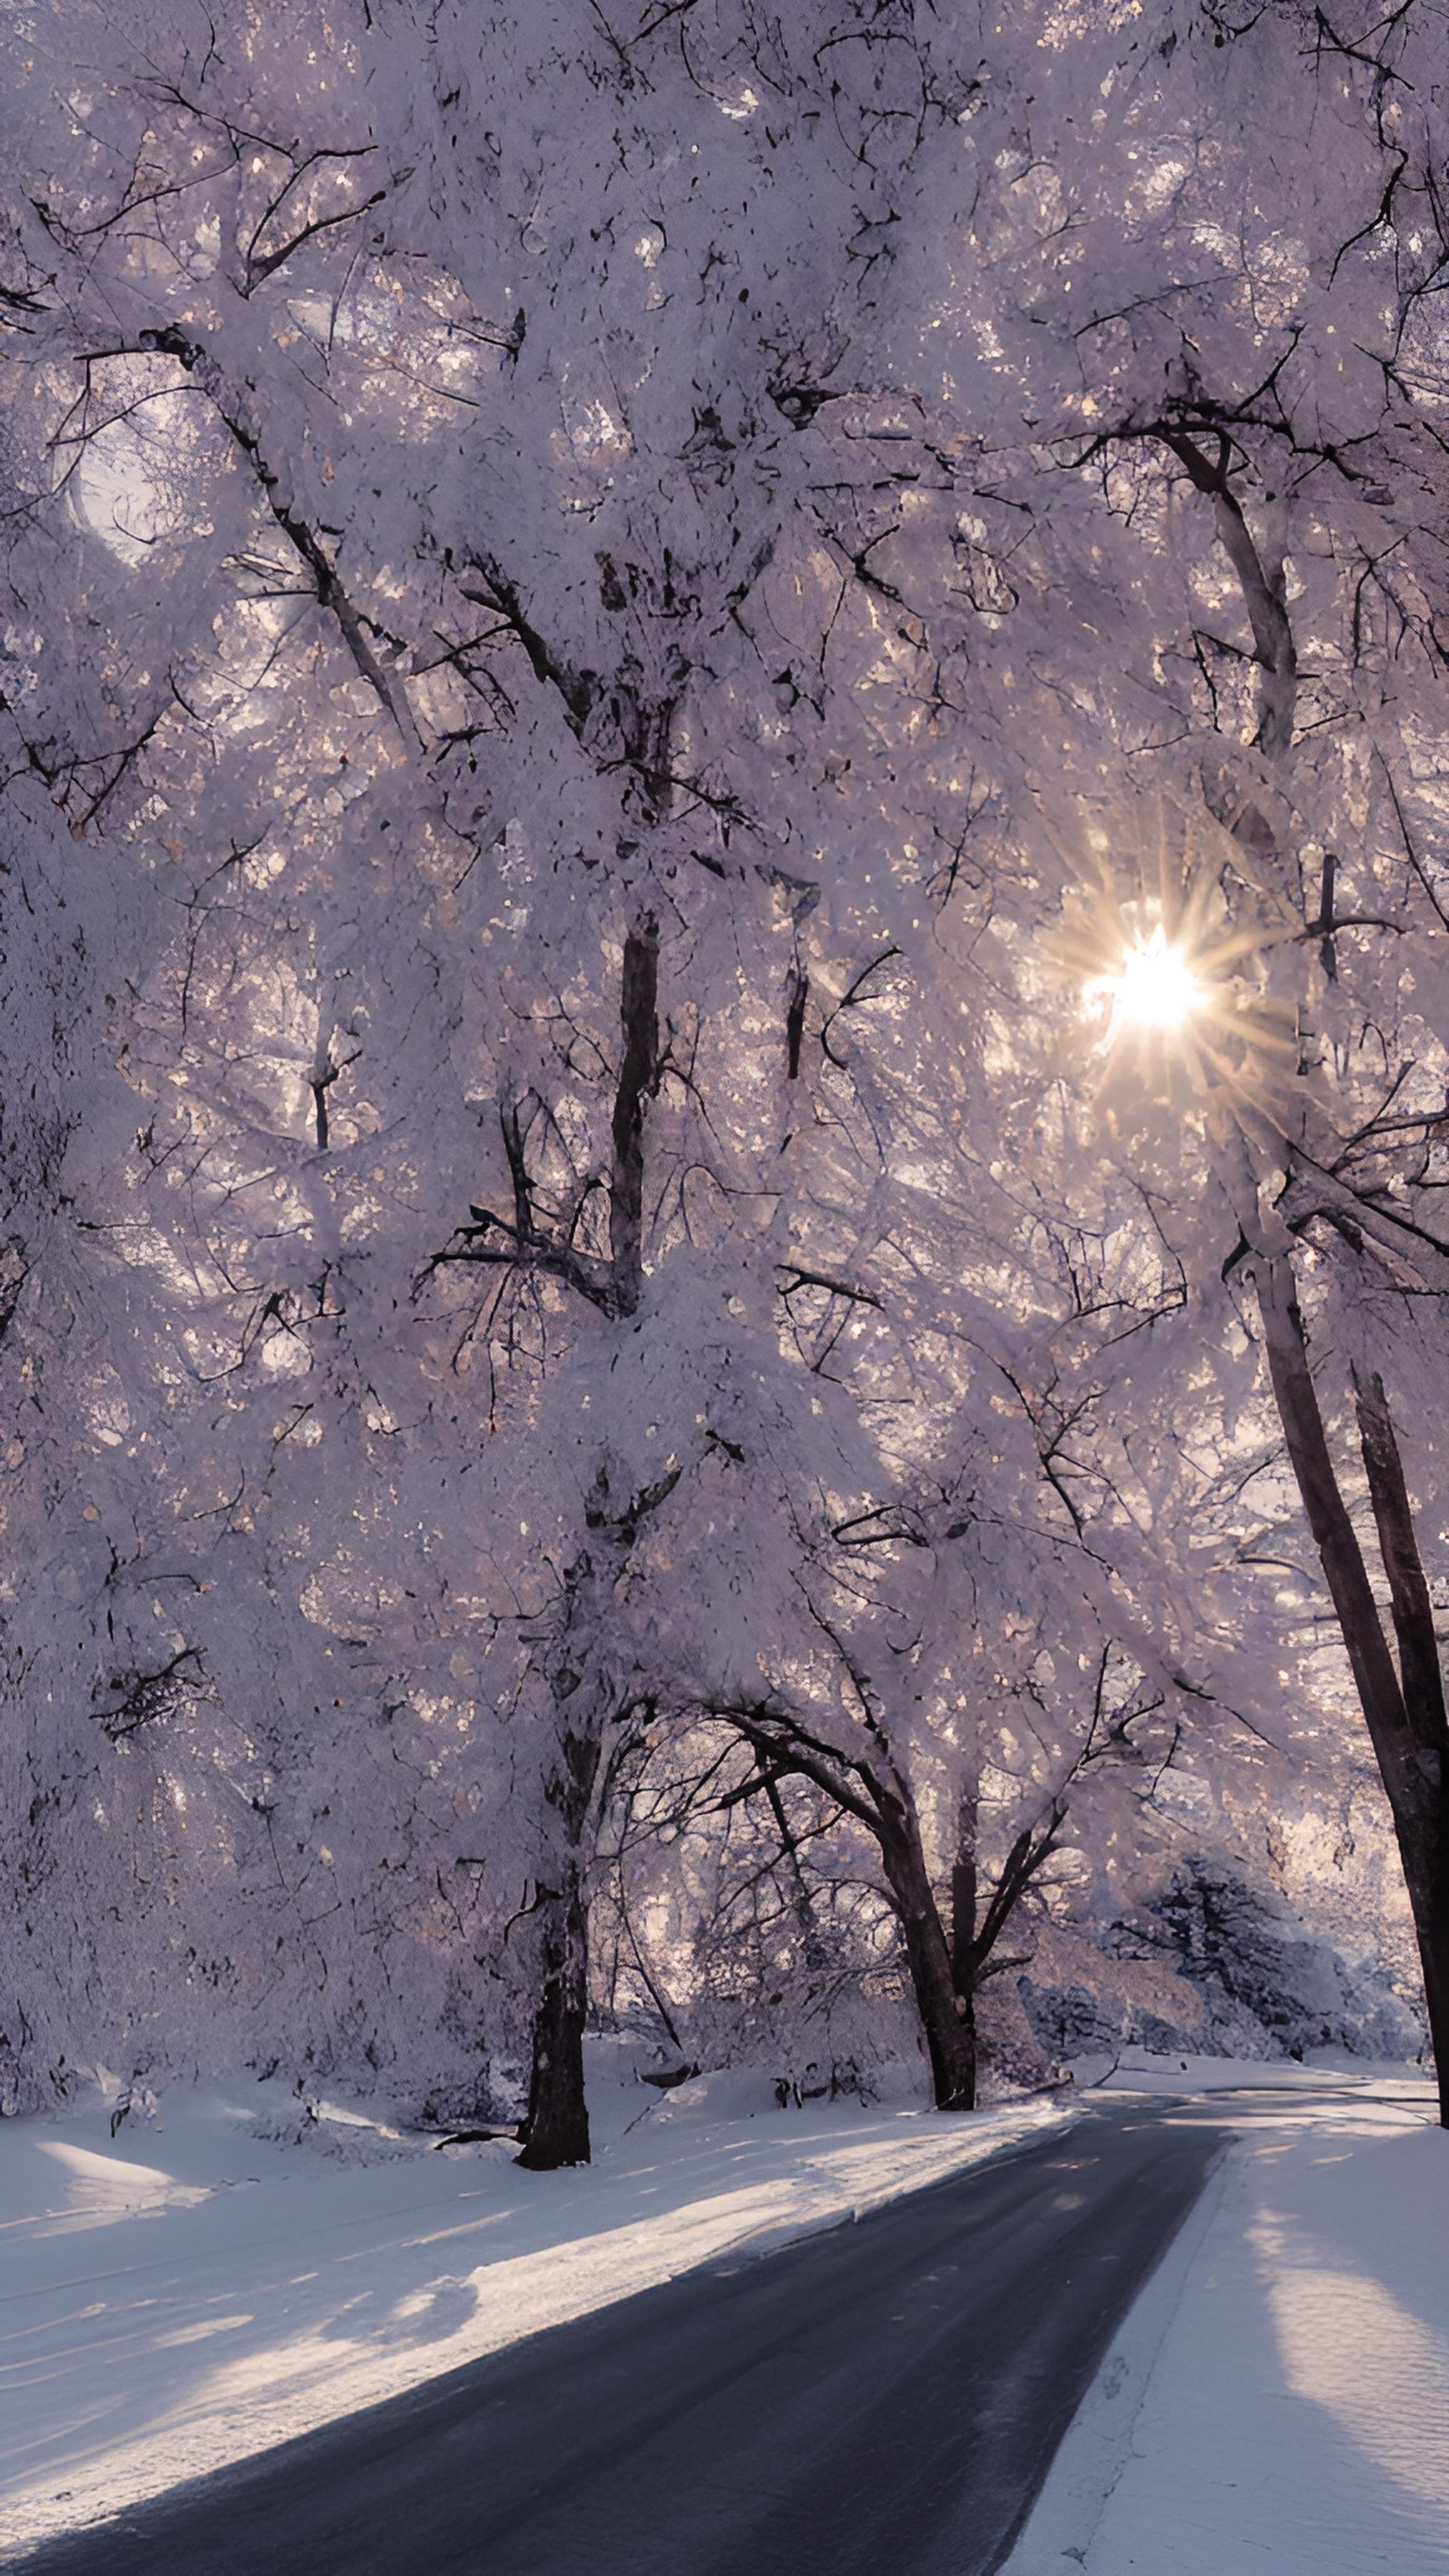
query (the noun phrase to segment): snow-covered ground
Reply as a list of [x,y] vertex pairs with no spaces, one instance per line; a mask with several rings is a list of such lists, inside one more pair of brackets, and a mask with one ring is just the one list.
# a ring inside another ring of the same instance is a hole
[[[1442,2576],[1449,2567],[1449,2134],[1435,2127],[1432,2088],[1412,2070],[1242,2065],[1210,2060],[1149,2061],[1135,2052],[1101,2083],[1102,2091],[1207,2095],[1175,2116],[1228,2122],[1240,2135],[1191,2221],[1117,2334],[1003,2576],[1397,2576]],[[1103,2076],[1103,2062],[1077,2070],[1086,2081]]]
[[715,2075],[663,2096],[638,2082],[630,2052],[598,2046],[590,2074],[596,2162],[580,2172],[523,2174],[506,2143],[439,2148],[326,2104],[300,2135],[298,2101],[254,2080],[165,2094],[154,2117],[130,2115],[111,2138],[112,2086],[60,2117],[0,2122],[0,2560],[12,2564],[31,2543],[344,2415],[532,2333],[727,2254],[753,2253],[869,2209],[1070,2118],[1049,2098],[988,2112],[970,2123],[930,2113],[819,2101],[781,2109],[766,2075]]
[[1081,2064],[1075,2094],[995,2110],[968,2124],[917,2111],[818,2101],[781,2110],[764,2075],[711,2076],[663,2096],[639,2084],[628,2051],[598,2048],[591,2077],[598,2161],[580,2173],[523,2175],[505,2143],[438,2148],[336,2105],[306,2122],[295,2098],[253,2080],[171,2093],[109,2134],[114,2087],[53,2118],[0,2123],[0,2558],[22,2560],[29,2545],[703,2262],[760,2250],[862,2211],[1072,2118],[1072,2103],[1131,2093],[1184,2096],[1166,2116],[1229,2126],[1237,2139],[1185,2231],[1117,2334],[1005,2576],[1441,2576],[1449,2566],[1449,2135],[1434,2128],[1431,2088],[1414,2070],[1129,2057]]

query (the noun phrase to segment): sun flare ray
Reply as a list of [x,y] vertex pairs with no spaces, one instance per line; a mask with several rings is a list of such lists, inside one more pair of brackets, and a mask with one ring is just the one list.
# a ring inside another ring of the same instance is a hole
[[1075,996],[1078,1029],[1098,1074],[1093,1106],[1115,1125],[1164,1104],[1185,1112],[1218,1097],[1226,1107],[1278,1114],[1297,1064],[1296,1017],[1292,1004],[1269,990],[1269,952],[1297,934],[1298,924],[1239,875],[1227,834],[1190,832],[1185,819],[1163,814],[1146,850],[1122,856],[1094,839],[1090,881],[1068,887],[1057,928],[1045,944],[1052,973]]

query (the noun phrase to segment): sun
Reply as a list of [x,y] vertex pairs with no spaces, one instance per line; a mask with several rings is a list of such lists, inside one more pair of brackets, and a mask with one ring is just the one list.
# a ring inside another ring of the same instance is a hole
[[1133,1028],[1170,1033],[1178,1031],[1211,1000],[1182,946],[1170,942],[1160,922],[1145,940],[1139,939],[1126,951],[1117,974],[1099,979],[1112,1005],[1114,1034]]
[[[1075,1025],[1086,1050],[1082,1070],[1095,1062],[1095,1108],[1116,1128],[1163,1103],[1183,1114],[1203,1109],[1211,1095],[1237,1111],[1275,1112],[1296,1069],[1295,1014],[1268,989],[1268,953],[1298,929],[1281,902],[1245,871],[1240,850],[1209,818],[1175,814],[1164,799],[1119,846],[1109,846],[1104,834],[1087,834],[1058,918],[1042,944],[1049,975],[1076,996]],[[1070,1053],[1078,1042],[1063,1034]]]

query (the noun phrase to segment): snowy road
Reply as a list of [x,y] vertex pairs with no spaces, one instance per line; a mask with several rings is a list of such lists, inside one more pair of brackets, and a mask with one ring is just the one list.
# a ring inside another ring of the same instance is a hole
[[587,2316],[26,2558],[28,2576],[257,2576],[304,2567],[317,2576],[620,2576],[985,2576],[1000,2563],[1120,2315],[1195,2198],[1222,2131],[1166,2125],[1156,2111],[1134,2105],[1095,2112],[1074,2129],[763,2260],[719,2264]]

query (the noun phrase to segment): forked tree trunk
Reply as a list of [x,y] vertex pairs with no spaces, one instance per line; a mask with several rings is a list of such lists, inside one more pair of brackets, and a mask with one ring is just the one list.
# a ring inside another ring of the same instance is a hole
[[[951,1923],[948,1931],[927,1864],[913,1789],[888,1755],[877,1726],[881,1752],[853,1761],[832,1754],[776,1709],[716,1710],[744,1736],[772,1781],[791,1774],[809,1779],[868,1830],[879,1847],[884,1874],[904,1943],[907,1967],[929,2059],[936,2108],[966,2112],[976,2108],[978,2072],[976,1997],[1002,1931],[1042,1866],[1055,1850],[1067,1810],[1064,1791],[1056,1793],[1044,1818],[1017,1836],[980,1920],[975,1852],[976,1803],[973,1791],[958,1817],[958,1847],[951,1877]],[[791,1842],[775,1799],[785,1847]]]
[[1333,1467],[1310,1367],[1290,1259],[1282,1254],[1257,1266],[1257,1290],[1273,1391],[1299,1490],[1335,1609],[1393,1820],[1416,1932],[1438,2079],[1441,2124],[1449,2128],[1449,1728],[1428,1590],[1413,1524],[1400,1454],[1382,1383],[1377,1376],[1356,1391],[1361,1444],[1399,1650],[1399,1670],[1394,1665],[1361,1551]]
[[958,1983],[952,1953],[924,1857],[917,1818],[909,1805],[894,1801],[877,1828],[885,1873],[902,1929],[910,1976],[930,2061],[936,2109],[968,2112],[976,2107],[977,2059],[973,1979]]
[[1017,1835],[984,1912],[980,1911],[973,1800],[963,1826],[951,1875],[951,1920],[948,1934],[925,1861],[915,1808],[908,1797],[886,1802],[876,1829],[888,1882],[902,1927],[912,1985],[930,2057],[936,2108],[967,2111],[976,2108],[978,2073],[976,1999],[1001,1933],[1045,1861],[1053,1854],[1067,1807],[1059,1795],[1040,1824]]

